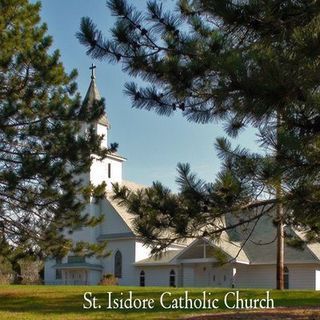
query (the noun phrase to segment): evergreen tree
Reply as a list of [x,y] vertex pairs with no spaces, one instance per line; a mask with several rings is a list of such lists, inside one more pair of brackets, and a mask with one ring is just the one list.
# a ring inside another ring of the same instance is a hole
[[[320,150],[320,97],[319,93],[320,51],[320,5],[318,1],[289,1],[179,0],[176,12],[165,11],[159,1],[148,1],[146,12],[140,12],[122,0],[110,0],[107,5],[117,19],[110,39],[106,39],[90,18],[83,18],[78,38],[88,49],[87,53],[92,57],[122,63],[123,69],[132,76],[140,77],[148,84],[140,88],[133,82],[126,84],[125,92],[131,97],[133,107],[154,111],[161,115],[170,115],[178,109],[190,122],[207,123],[216,120],[224,121],[226,133],[233,138],[246,127],[251,126],[257,130],[263,153],[255,154],[244,148],[232,148],[230,142],[225,138],[218,139],[216,145],[224,164],[221,172],[214,183],[205,183],[192,174],[188,165],[178,165],[180,193],[175,195],[159,183],[137,193],[115,186],[116,196],[137,216],[136,225],[145,242],[152,245],[155,251],[162,250],[174,241],[187,237],[216,236],[223,230],[213,223],[228,211],[235,214],[243,213],[242,222],[255,221],[275,207],[278,232],[277,287],[283,289],[283,271],[284,225],[288,224],[307,231],[307,241],[318,241],[320,232],[319,208],[320,200],[319,186]],[[164,232],[169,230],[172,237],[163,237]]]
[[[103,192],[103,185],[96,188],[84,185],[78,177],[89,170],[93,154],[103,159],[110,150],[100,148],[101,137],[98,137],[91,126],[85,136],[79,133],[83,122],[93,123],[98,120],[104,111],[104,100],[98,101],[89,111],[86,105],[82,105],[75,81],[76,70],[67,75],[59,58],[59,51],[49,54],[52,38],[46,34],[47,28],[45,24],[40,24],[40,3],[31,4],[26,0],[0,0],[0,183],[0,235],[1,239],[0,255],[8,253],[9,244],[17,249],[17,256],[52,254],[62,256],[74,246],[64,235],[82,226],[92,226],[101,221],[101,217],[91,218],[82,212],[90,196],[101,196]],[[88,254],[103,252],[103,246],[80,243],[72,249]]]

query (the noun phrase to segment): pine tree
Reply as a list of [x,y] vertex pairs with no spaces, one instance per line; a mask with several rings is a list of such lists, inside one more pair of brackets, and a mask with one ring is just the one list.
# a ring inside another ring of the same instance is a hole
[[[320,148],[320,97],[319,93],[320,51],[320,4],[316,1],[285,1],[179,0],[176,12],[165,11],[159,1],[148,1],[146,12],[140,12],[123,0],[110,0],[107,5],[117,19],[110,39],[106,39],[90,18],[83,18],[78,38],[88,49],[87,53],[93,58],[122,63],[123,69],[132,76],[142,78],[147,85],[139,88],[135,82],[126,83],[126,92],[131,99],[133,107],[154,111],[161,115],[170,115],[178,109],[190,121],[206,123],[218,120],[225,122],[225,132],[233,138],[246,127],[254,127],[264,152],[256,154],[244,148],[233,148],[226,138],[217,139],[216,147],[225,165],[214,183],[205,183],[192,174],[188,165],[178,165],[180,193],[175,195],[159,183],[137,193],[115,186],[116,195],[136,216],[137,229],[148,244],[153,245],[155,251],[165,249],[171,242],[184,238],[219,234],[222,230],[212,223],[227,212],[244,214],[243,222],[256,220],[275,206],[277,214],[275,218],[278,228],[277,288],[283,289],[283,266],[284,224],[291,225],[307,231],[307,241],[319,241],[320,227],[319,213],[320,197],[319,188]],[[171,239],[160,236],[168,229],[173,235]],[[263,208],[252,216],[248,215],[248,209],[256,213],[255,208]]]
[[[83,211],[90,195],[101,195],[103,186],[96,188],[84,185],[78,177],[89,170],[92,160],[92,154],[102,158],[111,150],[100,148],[101,137],[97,137],[92,125],[85,136],[80,134],[80,129],[83,122],[94,123],[104,113],[104,100],[99,101],[89,111],[82,102],[75,82],[76,70],[67,75],[60,60],[59,52],[49,53],[52,38],[46,34],[47,28],[45,24],[40,24],[40,3],[31,4],[26,0],[0,0],[0,183],[0,236],[3,242],[15,247],[23,255],[63,255],[71,249],[80,250],[85,253],[102,252],[103,247],[84,243],[75,245],[63,235],[82,226],[92,226],[101,221],[101,217],[89,218]],[[6,254],[7,246],[0,245],[0,254]]]

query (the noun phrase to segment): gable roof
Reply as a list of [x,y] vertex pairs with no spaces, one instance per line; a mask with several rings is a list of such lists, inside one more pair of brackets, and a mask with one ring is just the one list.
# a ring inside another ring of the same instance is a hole
[[[222,233],[220,239],[216,240],[208,238],[203,239],[213,247],[217,247],[240,263],[261,264],[276,264],[276,239],[277,231],[276,226],[273,222],[274,216],[274,212],[263,215],[256,223],[256,221],[230,229]],[[291,246],[285,245],[285,263],[316,263],[320,262],[320,243],[306,244],[302,250]],[[153,257],[137,262],[142,264],[149,263],[163,264],[171,262],[190,248],[192,244],[200,239],[188,239],[180,244],[185,247],[183,250],[169,250],[163,254],[160,258]],[[112,200],[111,194],[107,194],[107,199],[136,237],[137,235],[134,226],[134,216],[128,212],[125,206],[118,204],[116,200]],[[133,191],[146,188],[146,186],[128,181],[123,181],[121,185]],[[226,214],[224,221],[225,227],[238,223],[240,218],[230,214]],[[304,234],[286,226],[286,233],[290,233],[298,236],[304,241]]]
[[[241,245],[237,243],[231,242],[228,238],[227,234],[224,231],[219,239],[217,239],[213,240],[208,238],[202,238],[193,240],[193,242],[188,246],[179,252],[179,253],[175,258],[175,259],[179,259],[180,258],[186,253],[189,251],[200,242],[204,242],[206,243],[213,248],[218,248],[222,250],[230,259],[230,261],[233,260],[236,262],[248,264],[250,262],[246,254],[242,249],[241,251]],[[206,257],[209,258],[209,256]],[[211,258],[213,257],[212,255]]]
[[213,240],[207,239],[208,243],[213,246],[218,247],[232,258],[237,262],[242,263],[249,263],[250,261],[245,251],[241,249],[241,243],[239,242],[234,242],[230,240],[227,233],[223,232],[220,238],[221,239]]
[[[173,252],[167,251],[164,256],[156,257],[152,257],[137,262],[137,265],[160,264],[173,264],[178,263],[180,258],[183,259],[183,255],[189,252],[195,252],[191,250],[201,241],[204,241],[213,248],[219,248],[230,257],[230,262],[234,261],[239,263],[250,264],[276,264],[276,256],[277,250],[276,245],[276,238],[277,230],[273,220],[273,213],[261,217],[256,224],[254,222],[231,229],[226,232],[224,231],[219,239],[212,239],[208,238],[196,239],[190,244],[181,250]],[[302,263],[320,263],[320,243],[306,243],[303,249],[299,249],[285,244],[285,264]],[[302,232],[286,227],[286,233],[296,235],[304,240],[305,236]],[[235,223],[240,220],[233,216],[226,215],[225,222],[227,226]],[[206,258],[213,258],[211,254]]]
[[[126,207],[119,204],[117,200],[113,200],[112,197],[112,192],[108,193],[107,192],[106,198],[115,210],[126,224],[131,231],[136,235],[137,235],[136,230],[135,232],[134,224],[133,222],[134,218],[133,214],[129,213]],[[137,190],[146,188],[146,186],[140,185],[136,183],[130,181],[125,181],[124,179],[120,185],[125,186],[129,189],[133,191],[137,191]]]
[[[306,246],[314,256],[316,259],[320,261],[320,244],[315,242],[311,243],[306,243]],[[305,241],[306,240],[306,236],[304,232],[300,231],[296,230],[298,229],[293,229],[294,233],[300,238]]]
[[[241,249],[240,247],[235,244],[230,242],[222,236],[218,243],[206,238],[197,239],[193,239],[192,243],[187,246],[181,250],[169,250],[164,252],[158,256],[154,255],[146,259],[141,260],[135,263],[135,265],[140,266],[163,265],[173,265],[177,264],[184,254],[189,252],[200,242],[206,242],[210,246],[214,248],[219,248],[230,257],[230,260],[235,257],[235,261],[241,263],[249,264],[249,261],[246,255]],[[210,257],[208,256],[207,258],[212,258],[212,256]]]
[[[274,210],[269,213],[264,215],[256,222],[252,222],[245,225],[241,225],[233,229],[228,230],[229,240],[237,242],[244,247],[241,249],[245,252],[251,264],[276,264],[277,244],[277,228],[273,221],[275,214]],[[316,263],[320,261],[320,243],[315,243],[311,245],[307,244],[301,249],[295,248],[286,244],[285,245],[285,263],[295,263],[299,262],[308,263]],[[240,220],[230,214],[231,215],[226,215],[226,226],[231,225]],[[301,238],[301,235],[298,234],[291,228],[286,225],[285,230],[286,234],[297,235]]]

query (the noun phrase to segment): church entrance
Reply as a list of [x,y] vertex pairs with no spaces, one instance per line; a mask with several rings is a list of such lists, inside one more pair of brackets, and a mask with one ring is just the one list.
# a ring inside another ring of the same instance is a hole
[[210,286],[210,264],[197,264],[194,269],[195,277],[195,285],[198,287],[206,287]]
[[211,263],[204,263],[202,264],[196,264],[194,268],[194,274],[195,286],[200,287],[232,287],[232,269],[228,266],[217,266]]

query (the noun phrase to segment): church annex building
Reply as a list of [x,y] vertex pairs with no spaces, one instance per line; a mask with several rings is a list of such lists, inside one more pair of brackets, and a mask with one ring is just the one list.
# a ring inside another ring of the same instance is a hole
[[[117,182],[131,189],[136,190],[144,187],[122,179],[122,166],[126,159],[118,154],[110,154],[102,161],[94,161],[89,172],[85,175],[84,180],[89,181],[96,185],[104,181],[107,185],[107,193],[105,199],[90,203],[87,210],[93,216],[102,214],[106,215],[103,223],[94,228],[84,228],[73,233],[72,237],[73,241],[85,241],[94,243],[104,240],[108,241],[107,250],[112,253],[104,259],[78,257],[71,254],[59,261],[55,259],[48,259],[45,264],[45,284],[97,285],[105,274],[111,274],[118,278],[119,285],[133,286],[210,287],[261,288],[276,288],[276,245],[274,241],[276,229],[273,225],[270,217],[266,216],[260,219],[250,240],[244,243],[244,232],[240,230],[231,229],[223,234],[218,243],[205,238],[187,241],[183,244],[172,245],[159,259],[150,255],[150,249],[145,247],[134,230],[132,222],[132,216],[121,206],[111,199],[111,183]],[[285,246],[285,287],[291,289],[303,289],[320,290],[320,243],[305,244],[302,250]],[[103,145],[107,146],[108,131],[111,127],[106,114],[96,124],[96,129],[99,134],[104,135]],[[92,105],[93,101],[100,98],[93,72],[90,85],[84,102]],[[215,257],[217,249],[223,253],[229,262],[221,266]]]

